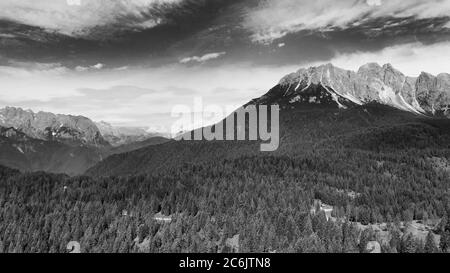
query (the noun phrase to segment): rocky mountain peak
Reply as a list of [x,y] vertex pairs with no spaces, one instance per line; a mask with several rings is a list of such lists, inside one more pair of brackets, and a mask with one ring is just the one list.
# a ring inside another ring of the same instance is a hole
[[26,140],[27,138],[27,136],[23,133],[11,127],[10,128],[2,127],[0,125],[0,137],[3,137],[11,139],[20,140]]
[[0,110],[0,126],[13,128],[22,132],[32,138],[44,140],[54,140],[77,144],[96,145],[107,145],[96,125],[89,119],[83,116],[59,115],[42,111],[35,113],[30,110],[23,110],[22,108],[6,107]]
[[358,73],[358,74],[362,74],[366,73],[369,74],[378,73],[384,68],[377,63],[367,63],[359,68]]
[[424,110],[431,113],[435,115],[441,115],[450,116],[449,105],[450,107],[450,74],[442,73],[437,76],[424,72],[422,72],[418,78],[415,85],[417,94],[418,100]]
[[275,103],[286,104],[309,103],[322,103],[333,104],[342,109],[352,105],[360,105],[375,102],[423,115],[433,115],[442,114],[450,116],[449,108],[450,102],[450,75],[443,73],[436,76],[423,72],[418,78],[408,77],[388,63],[381,66],[377,63],[369,63],[360,67],[357,72],[343,69],[329,63],[320,66],[303,68],[282,78],[279,84],[262,97],[254,102],[259,103]]

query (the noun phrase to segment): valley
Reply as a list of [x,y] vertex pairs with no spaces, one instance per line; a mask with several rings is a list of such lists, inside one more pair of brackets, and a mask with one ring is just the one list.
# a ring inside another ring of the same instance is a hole
[[[280,148],[273,152],[260,152],[259,141],[199,141],[155,139],[129,143],[130,149],[119,146],[103,151],[110,156],[91,166],[82,176],[42,173],[23,173],[4,167],[0,168],[0,216],[7,225],[0,225],[1,242],[0,252],[62,252],[70,240],[80,242],[82,252],[250,252],[329,252],[435,253],[450,251],[450,201],[448,163],[450,159],[450,119],[439,113],[413,111],[380,99],[359,103],[351,96],[321,84],[313,86],[314,78],[310,72],[312,79],[300,82],[298,90],[293,90],[282,81],[267,94],[249,104],[276,103],[280,104]],[[21,154],[33,140],[16,129],[3,129],[2,146]],[[310,71],[324,71],[335,68],[324,66]],[[315,211],[317,199],[324,203]],[[392,68],[385,66],[388,73]]]
[[124,153],[148,146],[160,144],[169,141],[169,139],[148,133],[144,129],[124,128],[115,129],[112,125],[107,124],[109,131],[105,129],[105,122],[101,130],[89,118],[64,115],[56,115],[51,113],[26,111],[20,108],[7,107],[0,110],[0,164],[26,172],[43,171],[53,173],[62,173],[70,175],[81,175],[89,168],[112,154]]
[[[142,261],[106,260],[95,258],[101,269],[149,265],[151,270],[161,267],[170,272],[279,272],[298,271],[309,266],[365,270],[354,265],[355,260],[386,269],[388,264],[417,267],[415,257],[430,256],[443,262],[422,263],[429,270],[431,265],[445,265],[450,247],[450,0],[339,0],[44,0],[0,0],[0,253],[78,253],[132,254]],[[32,263],[3,259],[15,267]],[[54,263],[38,258],[45,271]]]

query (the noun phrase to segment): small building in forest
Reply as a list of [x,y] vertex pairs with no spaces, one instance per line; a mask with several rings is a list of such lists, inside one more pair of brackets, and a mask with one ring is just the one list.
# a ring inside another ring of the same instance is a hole
[[122,216],[133,217],[133,213],[126,210],[122,210]]
[[311,214],[315,214],[322,211],[324,212],[327,220],[331,219],[332,215],[331,214],[333,210],[333,206],[322,203],[322,202],[323,201],[315,199],[313,205],[311,209]]
[[158,212],[158,213],[154,215],[153,219],[160,222],[170,222],[172,221],[172,217],[170,216],[166,216],[161,213],[163,212]]

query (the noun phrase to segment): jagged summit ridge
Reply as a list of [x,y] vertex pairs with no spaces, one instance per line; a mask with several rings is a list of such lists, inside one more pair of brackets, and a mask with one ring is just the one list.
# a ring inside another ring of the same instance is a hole
[[417,114],[443,115],[450,116],[450,75],[445,73],[434,76],[424,72],[416,78],[406,76],[390,64],[380,65],[376,63],[369,63],[362,66],[356,72],[339,68],[329,63],[318,67],[303,68],[282,78],[278,85],[257,101],[257,103],[270,103],[277,102],[291,104],[302,102],[311,103],[327,103],[334,104],[341,108],[346,108],[351,105],[361,105],[373,102],[389,105],[402,110],[413,112]]
[[5,127],[10,127],[19,130],[32,138],[46,140],[56,140],[65,142],[78,143],[90,145],[106,145],[108,144],[103,138],[99,130],[93,121],[83,116],[77,116],[56,114],[45,112],[39,112],[35,113],[30,110],[24,110],[21,108],[7,107],[0,110],[0,126]]

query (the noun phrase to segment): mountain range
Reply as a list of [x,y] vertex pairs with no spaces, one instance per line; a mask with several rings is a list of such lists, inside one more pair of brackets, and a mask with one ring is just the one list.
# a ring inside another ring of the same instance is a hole
[[56,115],[52,113],[44,112],[35,113],[30,110],[24,110],[20,108],[7,107],[0,110],[0,126],[8,128],[9,127],[14,128],[22,132],[31,138],[49,141],[58,141],[72,145],[86,145],[99,147],[110,145],[105,140],[94,122],[87,118],[82,116],[60,115]]
[[[424,144],[439,147],[449,145],[450,113],[450,75],[444,73],[434,76],[424,72],[417,77],[407,77],[388,63],[382,66],[375,63],[363,65],[357,72],[342,69],[329,64],[301,69],[284,77],[264,95],[246,104],[280,104],[280,148],[271,154],[297,156],[314,150],[350,148],[364,149],[377,146],[399,147]],[[19,108],[7,107],[0,110],[0,164],[26,171],[40,170],[75,175],[84,173],[95,176],[110,175],[126,175],[162,171],[186,165],[251,155],[261,155],[258,141],[180,141],[170,140],[141,127],[115,127],[105,122],[95,122],[83,116],[59,115],[43,112],[36,113]],[[401,143],[391,144],[391,138],[399,138]]]
[[205,162],[218,162],[244,156],[268,156],[273,155],[294,157],[309,155],[313,156],[331,150],[335,152],[348,149],[367,150],[380,152],[381,147],[388,150],[446,148],[450,146],[450,124],[448,108],[450,104],[450,83],[448,74],[441,74],[436,77],[423,72],[417,79],[406,76],[388,64],[382,66],[373,63],[362,66],[357,72],[341,69],[330,64],[300,70],[285,77],[266,94],[246,104],[280,104],[280,146],[277,151],[269,153],[259,152],[259,141],[174,141],[133,151],[126,154],[110,156],[90,169],[86,174],[95,176],[114,175],[118,176],[145,173],[163,172],[186,165],[193,165]]
[[450,74],[443,73],[436,76],[423,72],[417,77],[409,77],[397,70],[390,64],[380,65],[376,63],[369,63],[359,68],[357,72],[342,69],[329,64],[300,70],[285,77],[265,95],[253,102],[263,104],[279,103],[286,105],[302,102],[317,103],[330,103],[342,108],[374,102],[390,106],[417,114],[450,117]]
[[73,175],[81,174],[87,169],[111,154],[127,152],[150,145],[159,144],[169,140],[149,133],[141,129],[120,127],[116,128],[106,123],[96,123],[88,118],[81,116],[64,115],[45,112],[34,113],[30,110],[12,107],[7,107],[0,110],[0,164],[24,171],[43,171]]

